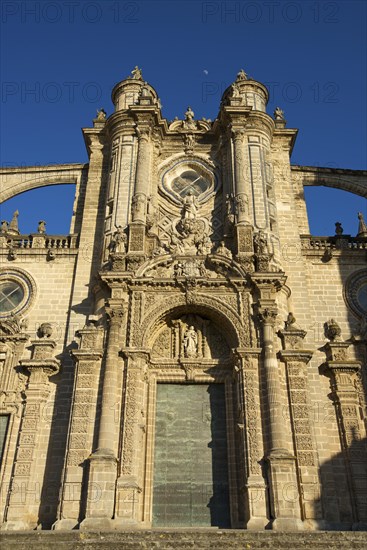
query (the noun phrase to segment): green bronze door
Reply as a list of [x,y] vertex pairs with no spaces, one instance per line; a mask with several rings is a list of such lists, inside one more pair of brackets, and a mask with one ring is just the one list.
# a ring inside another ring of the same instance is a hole
[[154,469],[153,504],[153,526],[167,527],[172,526],[217,526],[225,529],[230,527],[227,445],[224,384],[194,385],[158,384],[157,393]]

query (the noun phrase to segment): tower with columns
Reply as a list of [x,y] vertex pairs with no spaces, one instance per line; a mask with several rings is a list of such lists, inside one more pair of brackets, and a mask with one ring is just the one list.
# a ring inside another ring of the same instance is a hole
[[287,127],[283,111],[278,107],[272,117],[266,112],[268,90],[241,70],[232,84],[224,91],[216,120],[197,119],[190,106],[182,119],[166,120],[157,93],[137,67],[111,91],[115,111],[109,116],[101,109],[90,128],[82,129],[90,161],[86,164],[2,169],[2,200],[34,187],[60,183],[77,184],[70,235],[48,235],[43,221],[36,234],[21,234],[21,213],[10,223],[2,222],[0,237],[0,382],[1,458],[0,520],[4,530],[25,529],[85,530],[172,527],[214,527],[256,530],[361,530],[367,526],[366,394],[367,230],[360,212],[358,235],[310,236],[303,190],[305,185],[327,185],[367,196],[366,172],[292,165],[290,159],[298,131]]

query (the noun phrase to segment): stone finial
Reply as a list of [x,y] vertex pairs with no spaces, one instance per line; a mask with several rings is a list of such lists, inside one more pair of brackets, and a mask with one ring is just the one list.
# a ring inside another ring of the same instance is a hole
[[20,233],[18,225],[18,220],[19,212],[17,209],[14,213],[11,221],[8,228],[8,233],[16,235],[19,235]]
[[290,330],[294,330],[297,328],[295,327],[296,319],[291,311],[289,313],[285,322],[285,329]]
[[284,112],[280,107],[276,107],[273,114],[276,121],[285,121]]
[[37,231],[40,234],[44,234],[46,231],[46,222],[42,220],[40,222],[39,220]]
[[343,228],[341,222],[335,222],[335,235],[339,236],[343,234]]
[[359,223],[357,237],[362,237],[366,238],[367,236],[367,225],[365,221],[364,222],[364,217],[362,213],[358,211],[358,215]]
[[107,114],[105,110],[102,108],[101,108],[97,110],[97,115],[96,120],[104,122],[106,119]]
[[42,323],[38,329],[38,334],[39,338],[50,338],[53,332],[53,328],[51,324],[46,322],[47,323]]
[[8,227],[9,225],[7,221],[6,220],[2,220],[1,223],[0,229],[0,233],[7,233],[8,231]]
[[133,70],[132,69],[131,74],[133,76],[129,77],[136,80],[143,80],[142,71],[138,66],[135,66]]
[[332,318],[330,320],[325,323],[325,333],[326,337],[332,342],[341,340],[341,329],[337,322]]

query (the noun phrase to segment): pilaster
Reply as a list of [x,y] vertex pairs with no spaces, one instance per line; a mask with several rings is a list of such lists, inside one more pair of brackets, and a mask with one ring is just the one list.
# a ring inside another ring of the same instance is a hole
[[21,366],[29,372],[29,378],[25,394],[25,405],[22,416],[14,469],[10,489],[9,500],[4,529],[12,530],[35,529],[38,524],[38,514],[41,492],[41,484],[45,463],[45,457],[42,449],[41,432],[44,424],[43,411],[51,390],[49,378],[58,373],[60,366],[59,361],[54,358],[53,353],[57,343],[53,339],[31,340],[32,350],[31,360],[20,360]]
[[115,519],[119,527],[139,525],[142,515],[142,494],[144,483],[145,441],[146,435],[146,420],[145,416],[147,393],[147,363],[149,359],[149,351],[129,348],[122,351],[126,364],[126,380],[125,399],[123,408],[124,422],[122,439],[121,460],[116,490],[116,502]]
[[237,361],[235,368],[235,374],[238,387],[238,426],[241,443],[240,447],[242,450],[240,458],[241,462],[238,466],[241,479],[240,491],[243,498],[245,525],[246,529],[259,530],[264,529],[268,522],[266,504],[266,486],[262,471],[261,462],[264,452],[260,412],[261,408],[260,401],[258,367],[258,356],[261,350],[243,350],[237,349],[235,354]]
[[307,364],[311,359],[314,352],[300,348],[307,332],[296,328],[280,330],[277,335],[282,339],[283,350],[279,352],[279,356],[285,365],[289,412],[297,470],[297,476],[302,509],[302,516],[310,528],[319,528],[322,517],[320,485],[318,473],[319,467],[317,460],[316,447],[313,435],[313,429],[310,415],[311,405],[309,401],[309,391],[307,379]]
[[329,331],[330,341],[325,346],[327,360],[321,368],[321,372],[330,378],[331,396],[334,403],[339,432],[341,447],[344,457],[349,489],[353,520],[353,529],[362,530],[367,528],[367,504],[366,495],[367,491],[366,446],[366,432],[363,420],[364,416],[365,404],[360,402],[360,396],[363,392],[358,391],[361,383],[361,363],[348,358],[348,349],[350,342],[341,341],[340,334],[331,336]]
[[84,512],[85,506],[83,491],[83,479],[86,473],[87,459],[92,450],[96,416],[98,390],[102,353],[102,343],[103,329],[90,324],[77,332],[80,342],[79,349],[70,351],[75,363],[75,373],[72,409],[69,430],[68,446],[58,513],[58,519],[53,526],[55,530],[75,528]]

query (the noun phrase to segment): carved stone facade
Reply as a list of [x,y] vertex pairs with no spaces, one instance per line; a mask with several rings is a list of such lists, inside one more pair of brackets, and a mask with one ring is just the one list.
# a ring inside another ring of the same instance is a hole
[[[361,530],[367,527],[366,386],[366,257],[367,239],[360,214],[357,237],[309,237],[302,185],[319,184],[311,167],[291,167],[289,160],[298,130],[287,128],[283,111],[277,107],[274,120],[266,111],[268,90],[242,71],[224,93],[216,121],[198,120],[189,106],[182,120],[169,121],[163,117],[159,97],[136,66],[131,76],[116,85],[111,95],[116,110],[108,118],[102,109],[84,134],[89,156],[88,165],[3,170],[5,199],[13,194],[35,187],[35,183],[76,181],[77,189],[71,236],[48,236],[45,221],[39,222],[37,234],[21,235],[21,213],[1,223],[0,242],[0,415],[1,425],[0,514],[2,529],[123,529],[174,525],[284,530],[319,529]],[[160,398],[159,385],[171,384],[180,400],[189,386],[201,384],[208,401],[180,403],[181,418]],[[345,171],[345,187],[367,197],[367,185],[361,172]],[[187,444],[177,449],[174,441],[161,440],[168,422],[171,435],[187,431]],[[318,169],[332,186],[344,180],[331,170]],[[196,429],[209,438],[202,448],[210,454],[198,456]],[[200,480],[201,461],[212,473],[212,484]],[[172,486],[169,469],[175,462],[180,479]],[[201,519],[210,509],[210,522],[200,524]],[[166,487],[157,487],[157,479],[165,479]],[[168,470],[157,471],[158,463]]]

